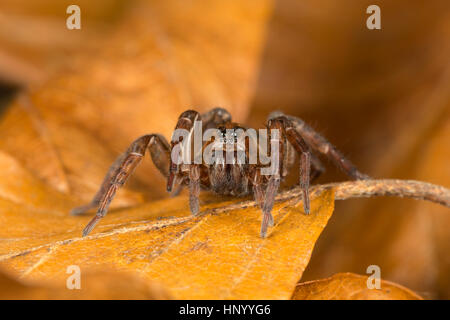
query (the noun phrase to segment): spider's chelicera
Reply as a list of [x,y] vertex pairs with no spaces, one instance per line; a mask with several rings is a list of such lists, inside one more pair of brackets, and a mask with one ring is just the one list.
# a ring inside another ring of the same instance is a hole
[[263,214],[261,229],[261,238],[266,236],[268,226],[273,226],[273,218],[271,212],[281,180],[287,175],[296,158],[300,157],[300,186],[302,191],[304,212],[309,215],[310,205],[308,190],[310,181],[315,179],[325,170],[314,152],[322,154],[330,159],[349,176],[354,179],[367,179],[369,176],[364,175],[331,144],[299,118],[276,112],[270,114],[265,129],[256,130],[239,125],[231,121],[231,116],[225,109],[216,108],[204,114],[191,110],[183,112],[178,119],[170,144],[160,134],[150,134],[139,137],[130,146],[111,166],[99,190],[89,204],[72,209],[72,214],[81,214],[93,208],[98,208],[96,215],[83,230],[83,236],[88,235],[100,219],[106,215],[109,205],[118,189],[123,185],[144,156],[147,148],[156,167],[167,179],[167,191],[177,193],[185,186],[189,188],[189,201],[191,213],[195,215],[199,213],[199,197],[200,189],[211,190],[221,195],[245,196],[252,193]]

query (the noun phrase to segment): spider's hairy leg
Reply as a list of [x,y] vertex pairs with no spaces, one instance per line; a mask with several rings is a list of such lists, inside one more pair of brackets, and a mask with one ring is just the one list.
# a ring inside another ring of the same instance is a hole
[[190,209],[193,215],[197,215],[199,211],[199,205],[200,183],[200,170],[199,165],[194,164],[189,167],[189,199]]
[[308,146],[299,133],[293,128],[291,123],[287,119],[283,121],[283,123],[287,139],[298,153],[300,156],[300,186],[302,191],[303,199],[303,204],[305,213],[310,214],[309,184],[310,176],[311,158],[311,154]]
[[263,212],[263,218],[261,226],[261,237],[265,239],[266,235],[268,226],[273,226],[273,217],[271,213],[274,203],[277,192],[280,185],[280,177],[273,174],[270,178],[266,188],[265,195],[265,199],[262,210]]
[[255,169],[253,174],[253,172],[252,171],[251,175],[253,190],[255,201],[262,210],[264,203],[264,194],[262,186],[262,178],[260,172],[260,171]]
[[149,138],[148,148],[151,154],[152,159],[155,165],[162,175],[166,177],[168,173],[168,166],[170,154],[170,147],[166,139],[162,135],[156,134],[139,137],[129,148],[127,151],[119,156],[110,167],[98,191],[95,195],[90,203],[72,209],[70,213],[73,215],[79,215],[98,207],[103,196],[110,184],[113,176],[123,162],[129,151],[133,146],[133,144],[139,141],[145,141],[147,136],[151,138]]
[[[280,115],[276,117],[269,120],[269,123],[278,122],[280,123],[284,133],[286,137],[289,142],[300,156],[300,186],[302,191],[303,199],[303,205],[305,213],[310,214],[309,184],[311,173],[311,153],[309,147],[302,137],[299,132],[296,131],[291,122],[284,116]],[[314,158],[315,170],[320,170],[321,164],[317,161],[319,160]]]
[[329,158],[333,163],[347,174],[350,178],[357,180],[362,180],[369,179],[370,177],[358,171],[356,167],[338,150],[329,142],[321,135],[305,123],[302,119],[293,116],[285,115],[278,111],[269,115],[269,118],[283,115],[290,121],[297,132],[300,133],[305,140],[311,148],[323,154]]
[[90,221],[83,231],[83,237],[89,234],[101,218],[105,216],[109,206],[116,192],[126,181],[140,162],[145,153],[146,148],[149,147],[152,153],[152,157],[156,162],[158,169],[163,168],[163,161],[160,153],[167,155],[168,149],[168,144],[162,136],[158,135],[144,135],[133,142],[124,154],[118,157],[118,158],[109,169],[99,190],[92,200],[90,204],[73,209],[71,214],[80,214],[94,207],[98,207],[96,216]]
[[139,163],[144,155],[150,140],[150,136],[143,136],[134,141],[127,151],[114,163],[107,175],[98,193],[98,207],[96,216],[90,221],[83,231],[83,237],[89,234],[101,218],[103,218],[106,214],[110,204],[117,190],[123,185]]
[[169,173],[170,153],[170,146],[165,137],[159,134],[154,134],[150,139],[148,147],[152,160],[154,164],[161,174],[165,177],[167,177]]
[[[253,168],[250,173],[250,178],[252,182],[254,198],[255,198],[255,202],[257,203],[261,210],[263,210],[264,206],[265,198],[265,194],[263,188],[263,180],[259,169]],[[273,226],[274,222],[271,213],[267,215],[268,217],[268,226]]]
[[[273,223],[273,217],[271,213],[274,204],[275,198],[279,188],[281,178],[282,166],[285,154],[285,148],[286,144],[283,125],[281,121],[277,120],[269,122],[268,126],[270,130],[269,134],[271,141],[270,147],[271,153],[271,157],[272,161],[276,159],[275,163],[272,163],[272,171],[265,192],[265,198],[264,203],[262,208],[263,214],[263,218],[261,226],[261,237],[265,239],[268,225]],[[272,137],[272,129],[277,129],[279,133],[278,139]],[[272,141],[278,142],[278,150],[272,150]],[[276,155],[272,154],[277,151],[278,151]]]
[[[193,110],[187,110],[180,115],[175,128],[174,134],[171,140],[171,150],[180,143],[183,148],[183,142],[180,137],[175,135],[175,132],[180,129],[189,131],[189,135],[192,134],[192,130],[194,127],[194,121],[201,121],[201,116],[197,111]],[[179,172],[179,160],[180,153],[175,153],[171,155],[170,160],[169,170],[167,184],[167,191],[171,192],[175,184],[176,177]],[[188,147],[186,148],[191,148],[190,144]]]

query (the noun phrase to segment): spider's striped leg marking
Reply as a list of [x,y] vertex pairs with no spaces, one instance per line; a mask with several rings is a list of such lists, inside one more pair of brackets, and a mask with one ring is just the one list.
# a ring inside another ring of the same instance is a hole
[[[261,210],[264,210],[265,196],[265,195],[262,184],[262,178],[259,170],[255,168],[254,173],[252,171],[252,177],[253,192],[255,200],[256,204],[257,203]],[[274,224],[273,216],[272,215],[269,210],[269,214],[263,216],[265,217],[269,220],[266,222],[268,226],[273,226]],[[265,223],[263,220],[263,225]]]
[[302,191],[304,212],[308,215],[310,212],[309,186],[310,175],[311,159],[311,154],[308,146],[301,136],[292,126],[288,121],[283,121],[287,138],[294,148],[300,155],[300,186]]
[[[267,185],[265,193],[265,198],[264,203],[262,208],[263,214],[263,218],[261,226],[261,231],[260,233],[262,238],[266,238],[267,230],[269,224],[273,224],[273,217],[271,213],[274,203],[277,192],[280,185],[281,175],[283,168],[283,162],[285,154],[285,150],[286,142],[283,125],[282,121],[275,119],[269,121],[268,126],[269,129],[271,158],[276,163],[271,163],[274,172],[272,172]],[[277,129],[279,133],[279,136],[277,140],[272,137],[272,129]],[[272,142],[278,143],[278,150],[273,150],[272,147]],[[277,151],[278,155],[273,153]]]
[[[168,177],[167,184],[167,191],[170,193],[176,184],[175,181],[180,173],[179,171],[180,165],[180,161],[179,157],[182,156],[182,152],[187,150],[182,150],[182,148],[191,148],[191,145],[185,145],[186,141],[183,140],[188,138],[188,142],[191,136],[195,121],[200,121],[201,117],[199,113],[193,110],[187,110],[180,115],[174,130],[174,134],[172,137],[170,147],[171,150],[176,150],[180,147],[181,152],[176,152],[172,154],[169,160],[170,161]],[[179,129],[185,130],[189,133],[187,137],[183,136],[180,140],[180,136],[176,135]],[[177,145],[182,144],[179,146]]]
[[99,190],[92,200],[90,204],[72,209],[72,214],[80,214],[92,208],[97,207],[97,214],[88,224],[83,231],[83,236],[88,235],[99,221],[106,215],[110,204],[118,189],[124,184],[140,162],[144,155],[147,148],[149,148],[153,159],[157,167],[163,174],[167,172],[167,164],[166,160],[169,152],[169,147],[167,142],[162,136],[151,134],[142,136],[133,142],[125,153],[118,157],[108,171]]
[[200,183],[200,170],[199,165],[190,165],[189,172],[189,199],[190,209],[193,215],[197,215],[199,211],[199,205]]

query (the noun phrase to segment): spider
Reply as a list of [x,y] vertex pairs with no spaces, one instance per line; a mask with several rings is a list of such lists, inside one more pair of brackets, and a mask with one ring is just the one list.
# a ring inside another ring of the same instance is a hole
[[[209,145],[213,151],[229,149],[234,156],[238,148],[247,147],[243,162],[232,161],[231,163],[222,161],[185,163],[179,163],[177,156],[172,154],[175,148],[180,148],[183,139],[174,134],[170,144],[161,134],[147,134],[136,139],[129,147],[112,165],[106,175],[98,191],[90,203],[73,209],[72,214],[81,214],[96,207],[98,212],[83,230],[83,236],[88,235],[99,221],[106,215],[109,206],[116,192],[127,180],[144,156],[148,148],[154,164],[167,180],[167,192],[177,192],[183,187],[188,186],[190,211],[195,215],[199,214],[199,189],[210,190],[220,195],[245,196],[253,193],[255,201],[262,211],[262,220],[260,234],[262,238],[266,237],[268,226],[273,226],[273,218],[271,212],[281,181],[285,178],[295,161],[296,157],[300,157],[300,186],[302,194],[304,212],[309,215],[310,203],[308,190],[310,181],[315,180],[325,169],[314,152],[324,155],[353,179],[368,179],[367,175],[363,174],[330,143],[299,118],[283,114],[279,111],[273,112],[269,115],[266,126],[269,131],[269,136],[278,150],[276,155],[272,152],[277,162],[270,174],[262,174],[262,169],[266,167],[259,161],[250,164],[248,150],[254,141],[250,139],[240,139],[235,132],[246,128],[233,122],[230,113],[222,108],[215,108],[203,114],[193,110],[187,110],[180,115],[175,129],[183,129],[191,134],[197,121],[201,121],[202,130],[213,129],[219,133],[218,139],[202,142],[202,152]],[[272,135],[273,129],[279,130],[279,136],[274,141]]]

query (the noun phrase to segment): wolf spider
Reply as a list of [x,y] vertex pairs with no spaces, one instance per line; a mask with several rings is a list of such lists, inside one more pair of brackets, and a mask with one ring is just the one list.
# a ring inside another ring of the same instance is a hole
[[[200,189],[211,190],[220,195],[244,196],[253,193],[256,202],[262,210],[263,215],[260,234],[263,239],[266,235],[268,226],[273,226],[273,218],[271,212],[280,182],[288,173],[295,160],[296,156],[300,156],[300,186],[302,191],[304,212],[309,215],[310,205],[308,190],[310,180],[314,180],[324,171],[324,167],[313,151],[324,155],[353,179],[367,179],[368,177],[357,170],[355,166],[340,153],[332,144],[297,117],[286,115],[280,112],[274,112],[269,115],[266,127],[270,129],[278,129],[281,134],[276,143],[279,143],[278,165],[273,173],[269,175],[261,174],[262,166],[259,162],[255,164],[219,163],[208,164],[204,163],[175,164],[171,156],[171,150],[182,141],[173,138],[170,145],[162,135],[156,134],[147,134],[136,139],[130,146],[111,166],[98,191],[90,203],[72,210],[72,214],[81,214],[93,208],[98,208],[96,216],[90,221],[83,231],[83,236],[88,235],[101,218],[105,216],[109,206],[117,190],[123,185],[145,155],[147,148],[156,167],[167,179],[167,192],[187,186],[189,190],[190,211],[196,216],[199,212],[199,197]],[[225,139],[227,129],[242,129],[243,127],[233,122],[229,112],[221,108],[216,108],[204,114],[200,114],[193,110],[186,111],[181,114],[176,125],[175,129],[184,129],[192,133],[195,121],[202,120],[202,130],[217,128]],[[237,138],[236,136],[218,143],[235,143],[237,148]],[[203,142],[202,150],[211,142]]]

